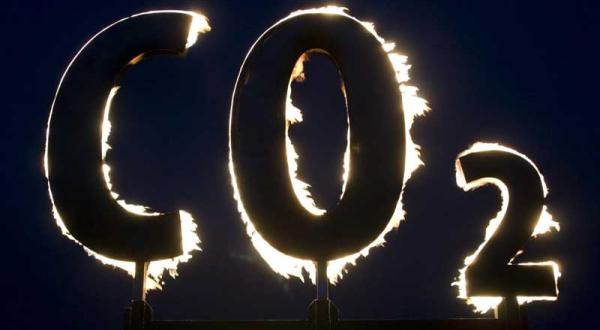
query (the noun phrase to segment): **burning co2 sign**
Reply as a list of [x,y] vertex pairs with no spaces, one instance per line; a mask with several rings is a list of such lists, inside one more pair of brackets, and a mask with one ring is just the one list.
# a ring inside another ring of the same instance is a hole
[[[394,44],[387,42],[376,33],[372,24],[359,21],[337,6],[295,12],[271,27],[252,46],[239,73],[231,105],[229,166],[239,211],[254,246],[274,271],[286,277],[300,276],[304,269],[321,288],[340,279],[346,266],[367,255],[370,248],[383,243],[385,235],[403,219],[402,196],[404,184],[421,164],[417,147],[411,139],[410,130],[414,118],[428,111],[427,102],[417,96],[417,88],[407,85],[409,68],[405,57],[393,52]],[[154,11],[135,15],[118,21],[99,32],[77,53],[62,77],[52,108],[48,126],[45,165],[56,220],[62,232],[103,262],[122,268],[135,275],[140,301],[144,302],[146,287],[160,287],[162,273],[167,269],[174,277],[178,263],[189,260],[192,251],[199,250],[196,226],[190,214],[182,210],[169,213],[148,213],[145,207],[126,204],[111,190],[109,167],[104,161],[109,145],[111,100],[118,91],[119,78],[126,70],[144,58],[158,54],[182,54],[197,41],[198,34],[210,31],[208,20],[200,14],[182,11]],[[528,238],[558,227],[543,205],[548,190],[538,168],[525,155],[499,145],[478,143],[460,155],[456,163],[458,185],[466,190],[490,183],[500,187],[504,204],[497,217],[490,222],[483,244],[467,259],[457,282],[461,296],[482,312],[494,307],[504,300],[522,303],[538,299],[557,299],[558,265],[553,262],[518,264],[511,263]],[[346,104],[348,128],[343,189],[338,204],[330,210],[321,210],[312,200],[305,184],[296,175],[298,157],[288,132],[290,126],[302,120],[302,113],[291,101],[291,81],[303,78],[303,60],[312,52],[325,53],[337,67]],[[338,323],[325,291],[320,289],[312,323],[320,327],[334,327]],[[144,327],[148,325],[147,309],[144,303],[135,307],[128,327]],[[325,301],[327,309],[320,308]]]

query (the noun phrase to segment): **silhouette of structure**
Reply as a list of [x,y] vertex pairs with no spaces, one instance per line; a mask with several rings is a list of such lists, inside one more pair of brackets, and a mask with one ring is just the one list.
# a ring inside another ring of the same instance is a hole
[[[166,53],[183,54],[193,17],[183,12],[158,12],[133,17],[114,24],[90,41],[70,66],[61,83],[53,108],[48,137],[48,177],[55,205],[67,229],[81,244],[107,257],[136,263],[133,302],[125,311],[124,330],[160,329],[169,330],[200,329],[315,329],[319,330],[374,329],[527,329],[526,310],[518,305],[516,296],[522,294],[555,295],[554,286],[547,268],[492,267],[498,263],[506,265],[506,257],[519,245],[506,238],[487,254],[494,255],[468,274],[474,280],[470,289],[476,292],[505,298],[494,318],[439,320],[339,320],[337,307],[328,299],[327,261],[360,251],[383,231],[394,211],[402,190],[405,137],[401,98],[394,71],[378,41],[358,22],[348,17],[313,14],[295,16],[273,27],[261,37],[244,63],[234,94],[231,123],[232,154],[242,199],[257,228],[274,247],[286,254],[314,261],[317,265],[317,292],[305,320],[277,321],[162,321],[153,319],[152,310],[145,298],[148,261],[176,257],[182,253],[181,225],[178,213],[144,216],[128,212],[119,205],[107,189],[102,173],[101,124],[108,97],[123,71],[144,56]],[[300,55],[311,51],[325,52],[336,63],[342,78],[348,107],[350,156],[352,169],[343,198],[335,208],[318,219],[307,212],[295,198],[286,166],[285,124],[285,108],[290,75]],[[468,180],[492,176],[505,182],[522,202],[511,209],[511,215],[525,221],[527,226],[510,226],[511,235],[528,238],[528,230],[544,199],[538,176],[525,161],[499,153],[469,155],[460,160]],[[503,275],[489,282],[490,274],[498,271]]]

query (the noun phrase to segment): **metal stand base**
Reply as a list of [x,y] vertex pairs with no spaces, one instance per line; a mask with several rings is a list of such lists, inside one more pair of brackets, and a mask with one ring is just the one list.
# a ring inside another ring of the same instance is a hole
[[125,314],[124,330],[389,330],[395,329],[410,330],[510,330],[527,330],[527,321],[525,308],[508,299],[500,306],[496,313],[496,318],[449,319],[445,320],[338,320],[338,310],[329,299],[316,299],[308,306],[308,320],[261,320],[239,321],[201,321],[196,320],[178,321],[161,321],[152,319],[152,309],[145,301],[133,301],[131,307],[126,309]]

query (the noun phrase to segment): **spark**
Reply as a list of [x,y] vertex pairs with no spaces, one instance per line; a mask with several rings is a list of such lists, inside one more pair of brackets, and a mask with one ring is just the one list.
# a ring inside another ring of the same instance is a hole
[[[464,261],[464,267],[459,270],[458,280],[451,285],[459,287],[459,293],[458,297],[465,300],[470,305],[474,306],[474,311],[478,313],[485,313],[491,309],[496,308],[502,301],[503,297],[489,297],[479,296],[469,297],[467,294],[466,270],[475,260],[487,242],[493,235],[503,219],[507,211],[509,199],[509,194],[508,187],[500,180],[493,178],[483,178],[467,183],[458,159],[472,153],[490,151],[501,151],[510,153],[518,156],[526,160],[534,167],[540,178],[542,185],[544,198],[549,192],[543,176],[537,167],[527,156],[512,149],[496,143],[487,143],[477,142],[468,149],[459,154],[456,161],[456,177],[457,185],[466,191],[472,190],[487,184],[493,184],[500,190],[502,203],[500,210],[495,217],[490,220],[485,233],[485,239],[479,246],[474,253],[466,257]],[[547,232],[553,228],[558,231],[560,230],[559,222],[554,221],[546,206],[544,205],[539,219],[532,235],[534,237]],[[552,265],[556,284],[560,274],[558,263],[551,261],[546,261],[542,262],[533,262],[519,263],[519,265]],[[547,300],[556,300],[556,297],[533,297],[517,296],[518,304],[528,303],[532,301]],[[515,257],[523,252],[520,250]],[[556,291],[558,295],[558,287]]]

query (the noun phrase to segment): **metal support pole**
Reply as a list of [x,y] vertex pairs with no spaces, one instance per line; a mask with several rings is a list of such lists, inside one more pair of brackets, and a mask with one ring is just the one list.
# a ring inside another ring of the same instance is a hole
[[316,299],[309,305],[309,318],[313,325],[313,330],[330,330],[334,329],[338,318],[338,313],[337,309],[329,299],[327,269],[327,261],[318,261],[316,264]]
[[327,274],[327,261],[320,261],[316,263],[316,299],[318,300],[329,299],[329,284]]
[[523,330],[527,329],[526,311],[523,307],[519,306],[518,302],[517,297],[514,296],[510,297],[505,297],[502,302],[495,310],[495,314],[496,318],[504,321],[505,327],[506,330]]
[[135,263],[135,274],[133,286],[132,291],[132,300],[135,301],[137,300],[142,301],[146,301],[146,280],[148,268],[148,262],[141,261]]
[[149,324],[152,318],[152,312],[149,305],[146,302],[146,280],[148,268],[148,262],[140,261],[136,263],[136,268],[134,280],[132,288],[132,296],[131,307],[126,310],[125,314],[124,329],[127,330],[141,330],[145,329],[147,324]]

